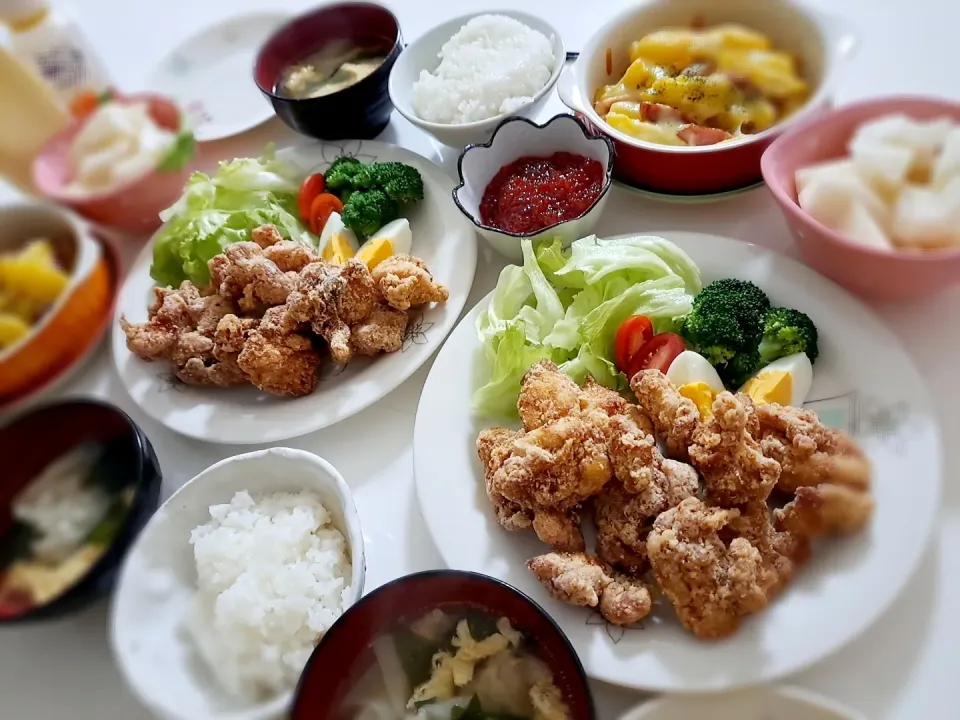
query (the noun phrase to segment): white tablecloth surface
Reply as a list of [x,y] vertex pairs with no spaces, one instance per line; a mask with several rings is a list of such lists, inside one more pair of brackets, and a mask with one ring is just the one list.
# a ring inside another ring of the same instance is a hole
[[[957,690],[957,646],[960,636],[960,454],[953,442],[960,428],[955,408],[960,406],[960,382],[958,378],[960,287],[927,302],[876,306],[913,355],[926,378],[940,412],[946,446],[944,509],[933,544],[906,592],[872,629],[841,652],[788,681],[830,695],[877,719],[960,718],[960,694]],[[415,498],[411,446],[417,400],[429,368],[424,368],[373,408],[338,425],[288,443],[320,454],[336,465],[353,488],[367,537],[368,590],[405,573],[443,566],[424,527]],[[0,717],[12,720],[142,720],[150,716],[129,693],[113,663],[106,638],[107,605],[103,603],[77,616],[54,624],[0,631]],[[849,17],[859,26],[862,44],[838,89],[839,102],[884,94],[948,94],[960,100],[957,61],[960,4],[953,0],[818,0],[814,3]],[[157,0],[123,3],[113,0],[76,0],[68,6],[79,18],[122,90],[139,89],[149,69],[176,43],[203,26],[244,11],[279,7],[260,0]],[[615,188],[597,232],[604,234],[673,228],[724,234],[793,254],[790,238],[778,211],[764,188],[715,205],[681,206],[649,202]],[[139,412],[120,385],[105,345],[60,395],[86,394],[106,398],[130,412],[151,438],[163,468],[165,497],[205,467],[242,449],[198,443],[173,434]],[[578,50],[606,16],[631,0],[609,0],[605,2],[464,0],[447,4],[423,0],[391,0],[408,40],[447,18],[475,10],[507,6],[548,15],[572,50]],[[204,148],[211,157],[227,158],[254,151],[270,138],[287,145],[297,138],[275,119],[254,132]],[[440,150],[396,114],[384,138],[452,167],[455,154]],[[643,697],[636,693],[595,682],[594,689],[601,720],[610,720]],[[483,245],[469,308],[493,287],[503,260]],[[287,0],[281,7],[294,11],[311,6],[310,0]],[[377,452],[371,452],[367,431],[377,427]],[[549,116],[564,109],[555,97],[543,115]],[[904,508],[904,522],[911,522],[909,508]]]

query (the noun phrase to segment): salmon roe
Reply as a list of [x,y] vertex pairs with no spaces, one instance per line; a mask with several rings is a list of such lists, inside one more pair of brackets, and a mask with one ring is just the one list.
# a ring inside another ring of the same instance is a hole
[[599,196],[603,188],[604,172],[601,162],[580,155],[567,152],[559,152],[547,157],[523,157],[501,168],[485,189],[480,206],[481,221],[484,225],[508,232],[521,234],[538,232],[552,225],[579,217],[584,214]]

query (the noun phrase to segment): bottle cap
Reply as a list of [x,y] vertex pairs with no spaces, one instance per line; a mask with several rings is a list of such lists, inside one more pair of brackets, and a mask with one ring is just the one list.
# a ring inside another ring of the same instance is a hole
[[28,19],[40,13],[49,9],[49,3],[45,0],[0,0],[0,20],[12,23]]

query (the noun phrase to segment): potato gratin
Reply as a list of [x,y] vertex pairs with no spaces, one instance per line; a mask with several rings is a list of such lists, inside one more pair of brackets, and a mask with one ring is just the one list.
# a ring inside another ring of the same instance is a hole
[[675,28],[656,31],[632,43],[630,49],[631,63],[619,83],[602,87],[596,93],[595,110],[612,127],[638,139],[659,144],[683,146],[709,145],[765,130],[789,115],[803,104],[808,96],[809,86],[800,76],[796,58],[787,52],[775,49],[767,36],[739,25],[726,24],[707,29]]

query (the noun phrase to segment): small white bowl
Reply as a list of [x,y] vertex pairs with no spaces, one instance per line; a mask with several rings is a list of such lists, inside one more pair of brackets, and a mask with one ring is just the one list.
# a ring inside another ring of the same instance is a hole
[[[539,17],[512,10],[493,10],[468,14],[438,25],[407,46],[403,51],[392,68],[388,84],[391,101],[399,113],[422,131],[432,136],[443,145],[460,148],[467,145],[486,142],[491,137],[499,122],[509,116],[531,117],[543,107],[558,79],[566,61],[566,52],[562,38],[553,26]],[[519,21],[543,34],[552,42],[554,54],[554,70],[546,85],[527,103],[513,111],[485,120],[459,124],[445,124],[424,121],[417,116],[412,106],[413,86],[423,70],[433,72],[440,63],[439,54],[442,46],[470,20],[477,16],[489,14],[503,15]]]
[[265,720],[285,714],[292,700],[293,690],[253,706],[241,705],[224,695],[183,630],[183,621],[196,593],[196,571],[190,536],[193,529],[209,520],[209,506],[229,502],[237,491],[247,490],[253,494],[310,490],[316,493],[331,515],[333,523],[347,538],[352,561],[351,596],[349,606],[362,595],[365,572],[363,537],[353,497],[343,478],[328,462],[306,451],[284,448],[273,448],[230,457],[203,471],[173,494],[150,520],[131,549],[123,567],[111,611],[110,632],[111,646],[122,673],[139,700],[158,716],[170,720]]
[[814,693],[797,687],[782,686],[756,689],[720,695],[666,696],[646,702],[627,711],[619,720],[687,720],[691,718],[707,717],[716,720],[866,720],[860,713]]
[[[459,185],[452,191],[455,205],[474,223],[478,233],[499,252],[512,260],[522,262],[521,239],[530,238],[534,244],[544,239],[561,238],[565,248],[575,240],[590,234],[601,215],[611,187],[614,159],[613,143],[607,137],[592,135],[578,119],[571,115],[560,114],[541,126],[524,118],[509,118],[501,121],[489,143],[469,146],[461,154],[458,161]],[[605,180],[600,194],[584,214],[577,218],[555,224],[535,233],[511,233],[484,225],[480,218],[479,207],[486,187],[501,168],[523,156],[548,156],[561,151],[577,154],[599,161],[603,167]]]

